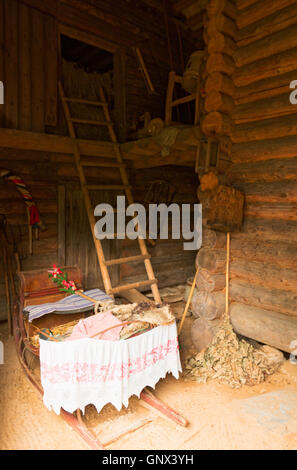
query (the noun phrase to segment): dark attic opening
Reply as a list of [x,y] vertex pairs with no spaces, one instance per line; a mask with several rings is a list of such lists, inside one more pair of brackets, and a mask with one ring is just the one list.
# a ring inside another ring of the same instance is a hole
[[96,456],[101,464],[135,464],[134,450],[146,451],[151,463],[200,463],[199,449],[297,449],[297,360],[297,91],[297,0],[30,0],[0,0],[0,449],[109,450]]
[[[89,101],[100,102],[100,97],[99,88],[102,87],[111,115],[111,119],[114,120],[114,55],[110,52],[62,34],[60,36],[61,74],[61,80],[66,94],[77,101],[69,102],[69,109],[73,117],[79,120],[86,120],[86,123],[77,121],[75,128],[77,136],[82,139],[109,140],[108,130],[103,126],[99,126],[91,121],[104,121],[104,109],[101,105],[95,106],[89,105],[85,100]],[[61,107],[59,119],[61,124],[59,131],[67,136],[68,131],[63,109]],[[76,100],[83,100],[80,102]]]

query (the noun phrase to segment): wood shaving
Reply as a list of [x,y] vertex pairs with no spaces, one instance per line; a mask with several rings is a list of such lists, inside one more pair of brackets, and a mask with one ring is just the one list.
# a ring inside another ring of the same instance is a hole
[[[169,305],[165,304],[156,304],[145,302],[139,304],[135,303],[119,305],[115,305],[113,300],[109,300],[98,306],[97,314],[107,311],[109,311],[123,322],[128,321],[132,321],[135,323],[124,326],[121,331],[120,336],[121,339],[126,339],[135,334],[148,329],[152,326],[156,326],[169,323],[175,320],[175,316],[171,313]],[[76,320],[50,329],[54,337],[62,341],[66,339],[71,333],[73,328],[80,320]],[[34,335],[30,340],[34,347],[39,348],[39,334]]]
[[201,383],[206,383],[208,379],[217,379],[222,383],[226,384],[233,388],[239,388],[244,385],[255,385],[264,381],[267,376],[273,374],[281,364],[281,360],[275,358],[265,350],[265,345],[263,348],[257,349],[251,344],[243,339],[239,339],[234,331],[230,322],[229,317],[225,315],[221,325],[207,349],[200,352],[186,361],[185,369],[184,373],[185,377]]

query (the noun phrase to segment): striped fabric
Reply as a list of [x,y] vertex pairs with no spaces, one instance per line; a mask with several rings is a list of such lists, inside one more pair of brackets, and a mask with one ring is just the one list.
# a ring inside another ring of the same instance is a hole
[[[42,305],[27,306],[23,309],[24,313],[28,314],[29,322],[42,316],[50,313],[54,313],[58,314],[61,313],[66,314],[83,312],[90,311],[94,308],[94,303],[75,294],[73,294],[57,302],[41,304]],[[97,301],[102,301],[111,300],[111,297],[105,294],[102,290],[98,289],[94,289],[83,292],[88,296],[92,298]]]

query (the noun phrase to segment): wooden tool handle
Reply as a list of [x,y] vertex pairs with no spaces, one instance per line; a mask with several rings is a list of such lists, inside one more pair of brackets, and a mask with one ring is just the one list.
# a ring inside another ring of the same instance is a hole
[[195,287],[198,274],[199,270],[199,267],[198,267],[195,274],[189,295],[187,301],[183,314],[179,328],[178,334],[180,334],[184,323],[185,319],[190,303],[191,302]]

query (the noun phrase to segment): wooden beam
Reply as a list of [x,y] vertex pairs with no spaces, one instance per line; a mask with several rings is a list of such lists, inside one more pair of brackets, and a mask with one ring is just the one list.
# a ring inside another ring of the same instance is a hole
[[22,3],[26,5],[31,8],[33,8],[40,11],[41,12],[51,16],[57,17],[59,0],[51,0],[50,2],[37,0],[19,0],[19,3]]
[[114,42],[116,37],[120,39],[118,44],[122,44],[125,46],[130,46],[137,43],[139,41],[140,37],[122,28],[119,20],[119,26],[115,27],[96,17],[90,15],[83,11],[79,11],[71,6],[60,3],[59,8],[59,22],[92,34],[103,37],[106,41]]
[[293,340],[296,340],[297,334],[297,318],[272,311],[252,306],[239,303],[232,303],[230,307],[230,315],[232,324],[235,331],[240,334],[254,339],[261,342],[290,353],[292,349],[290,345]]
[[[79,13],[80,12],[87,14],[92,17],[102,21],[107,24],[114,28],[118,28],[120,24],[122,29],[135,35],[142,35],[143,33],[141,29],[137,26],[133,20],[133,15],[130,14],[128,17],[120,14],[122,13],[121,10],[115,12],[111,6],[109,11],[105,11],[102,7],[102,5],[96,6],[89,3],[84,0],[60,0],[60,4],[64,4],[69,6],[74,9]],[[121,21],[117,18],[121,15],[121,16]]]
[[[42,151],[54,153],[73,154],[73,144],[71,138],[54,135],[8,129],[0,128],[0,143],[1,147],[8,148],[30,150]],[[81,154],[84,155],[111,158],[115,158],[114,151],[114,144],[107,142],[91,140],[78,140],[80,146]],[[129,159],[133,158],[128,156]]]
[[87,32],[62,23],[59,23],[59,33],[69,37],[83,42],[98,48],[103,49],[109,52],[114,53],[116,52],[119,46],[113,41],[108,41],[97,36],[98,35],[91,34]]
[[178,0],[178,1],[174,3],[173,8],[175,11],[180,12],[185,9],[189,7],[195,3],[196,3],[195,0]]
[[[177,165],[193,167],[194,168],[196,156],[196,151],[185,151],[183,157],[181,157],[181,150],[171,150],[169,155],[164,157],[161,156],[161,152],[150,157],[146,157],[139,155],[134,155],[132,167],[136,169],[150,168],[154,167],[170,165]],[[123,153],[124,158],[127,158],[125,153]]]

